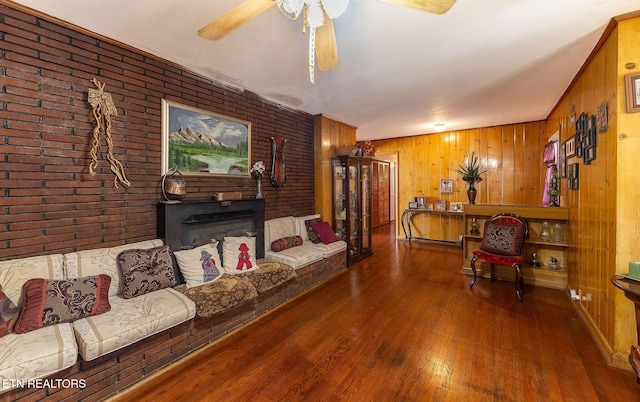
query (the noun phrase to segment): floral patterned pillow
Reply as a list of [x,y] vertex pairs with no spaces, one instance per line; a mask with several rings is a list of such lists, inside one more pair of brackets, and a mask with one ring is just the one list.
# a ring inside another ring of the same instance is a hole
[[509,256],[516,256],[521,254],[521,250],[524,239],[525,231],[521,224],[506,222],[486,221],[484,228],[484,234],[480,249],[487,252]]
[[323,222],[321,218],[314,218],[309,220],[305,220],[305,225],[308,235],[309,239],[312,243],[317,244],[321,243],[321,241],[318,235],[314,230],[312,226],[314,224]]
[[109,288],[111,281],[111,276],[104,274],[65,280],[51,280],[39,278],[30,279],[23,286],[23,304],[18,318],[14,328],[15,333],[23,333],[31,331],[47,326],[68,322],[72,322],[78,319],[105,313],[111,309],[108,297]]
[[19,309],[9,298],[2,290],[2,288],[0,285],[0,338],[8,334],[13,332],[14,325],[17,320],[19,313]]
[[175,286],[177,282],[169,247],[167,245],[149,249],[138,249],[122,251],[117,258],[118,269],[122,272],[123,298],[131,298],[165,288]]

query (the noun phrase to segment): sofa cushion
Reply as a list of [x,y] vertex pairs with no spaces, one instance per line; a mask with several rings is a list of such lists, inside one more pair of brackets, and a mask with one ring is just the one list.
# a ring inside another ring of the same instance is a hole
[[291,215],[286,217],[276,218],[265,221],[265,250],[270,248],[271,243],[276,240],[287,237],[296,235],[295,224],[295,220]]
[[315,225],[320,224],[323,222],[321,218],[312,218],[314,219],[306,220],[304,221],[306,230],[307,231],[307,235],[309,239],[312,243],[317,244],[322,242],[321,238],[318,233],[318,232],[315,227]]
[[278,252],[274,252],[270,250],[265,251],[265,258],[285,264],[289,265],[295,269],[311,264],[322,259],[323,257],[322,252],[315,248],[303,244],[303,245],[288,249]]
[[156,239],[152,240],[105,248],[86,250],[65,254],[64,259],[65,267],[68,278],[74,278],[102,274],[108,274],[112,278],[109,293],[110,297],[116,295],[122,292],[121,283],[121,275],[116,261],[117,257],[122,251],[130,249],[144,249],[156,247],[163,245],[162,240]]
[[110,308],[108,294],[111,278],[105,274],[65,280],[51,280],[36,278],[28,280],[23,287],[23,302],[20,314],[13,331],[18,334],[35,330],[44,327],[61,323],[72,322],[78,319],[107,312]]
[[62,254],[53,254],[51,255],[22,258],[0,262],[0,285],[3,291],[16,306],[20,308],[22,304],[22,287],[28,280],[34,278],[57,279],[65,279],[64,259]]
[[309,239],[307,226],[304,222],[315,219],[319,219],[320,222],[321,218],[320,214],[312,214],[314,215],[309,215],[295,218],[295,231],[296,235],[300,235],[303,239],[303,242],[307,242]]
[[254,270],[258,268],[256,260],[256,237],[224,237],[223,244],[223,266],[226,273],[233,274],[238,274],[252,270]]
[[169,287],[174,287],[177,283],[176,276],[170,251],[169,246],[162,246],[146,249],[131,249],[122,251],[117,258],[117,263],[122,276],[123,297],[128,298],[136,297],[151,292]]
[[293,279],[297,276],[294,269],[290,266],[279,262],[265,259],[256,260],[260,269],[243,274],[251,281],[258,293],[263,293],[289,281]]
[[342,240],[334,242],[328,244],[320,243],[314,244],[309,241],[305,242],[304,245],[314,249],[321,253],[324,258],[327,258],[331,256],[345,251],[347,247],[347,243]]
[[46,327],[22,334],[10,334],[0,339],[0,379],[10,379],[25,380],[45,377],[74,365],[77,360],[78,350],[71,323],[65,323]]
[[9,298],[2,290],[1,284],[0,286],[0,338],[8,334],[13,332],[14,325],[17,320],[20,310]]
[[223,267],[221,263],[217,244],[217,240],[215,243],[211,243],[189,250],[178,251],[174,252],[179,268],[186,282],[186,287],[192,287],[200,285],[204,283],[216,280],[223,274]]
[[272,242],[270,247],[272,251],[277,252],[290,248],[298,246],[303,244],[302,236],[291,236],[279,239]]
[[167,288],[128,299],[118,296],[110,297],[111,310],[101,315],[84,318],[76,321],[73,324],[80,354],[86,360],[91,360],[122,348],[193,318],[196,311],[195,304],[188,298],[171,288]]
[[257,298],[257,291],[250,281],[243,275],[235,275],[223,274],[218,280],[195,287],[191,288],[187,288],[185,284],[179,285],[175,289],[183,294],[194,302],[195,302],[198,316],[203,317],[209,317],[221,313],[226,310]]
[[318,237],[319,237],[323,244],[328,244],[342,240],[336,235],[331,226],[328,222],[320,222],[318,223],[313,223],[311,224]]

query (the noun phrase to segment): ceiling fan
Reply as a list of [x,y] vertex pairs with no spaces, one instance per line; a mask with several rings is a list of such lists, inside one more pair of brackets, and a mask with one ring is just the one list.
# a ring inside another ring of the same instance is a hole
[[[198,34],[205,39],[214,40],[220,39],[244,23],[257,16],[271,7],[276,5],[285,16],[293,20],[302,15],[304,19],[303,32],[309,27],[309,67],[311,83],[314,83],[315,57],[317,57],[318,66],[320,71],[328,71],[337,67],[339,63],[337,46],[333,20],[344,12],[348,6],[349,0],[246,0],[221,17],[199,30]],[[446,12],[452,7],[456,0],[381,0],[386,2],[435,14],[442,14]]]

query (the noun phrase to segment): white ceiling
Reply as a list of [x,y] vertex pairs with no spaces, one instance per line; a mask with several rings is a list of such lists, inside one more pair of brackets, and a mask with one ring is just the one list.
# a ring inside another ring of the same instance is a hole
[[377,139],[431,133],[435,123],[446,123],[448,131],[545,119],[593,48],[612,17],[640,9],[640,0],[458,0],[447,14],[435,15],[376,0],[351,0],[346,12],[334,20],[340,59],[340,67],[329,72],[315,72],[315,85],[309,82],[308,59],[308,35],[302,33],[302,20],[290,21],[275,6],[218,41],[209,41],[199,37],[197,31],[244,0],[15,0],[21,4],[166,59],[220,82],[251,91],[282,105],[313,114],[322,114],[357,127],[357,139]]

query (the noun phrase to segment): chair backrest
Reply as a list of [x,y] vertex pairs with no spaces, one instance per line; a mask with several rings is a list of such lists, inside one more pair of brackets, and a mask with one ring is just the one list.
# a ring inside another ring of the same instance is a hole
[[492,216],[485,222],[482,242],[479,248],[485,251],[496,254],[511,256],[521,255],[522,247],[524,242],[528,235],[528,226],[525,220],[517,215],[509,213],[501,213]]
[[524,239],[528,238],[528,225],[526,221],[518,215],[510,213],[502,213],[491,216],[487,221],[503,222],[521,224],[524,229]]

